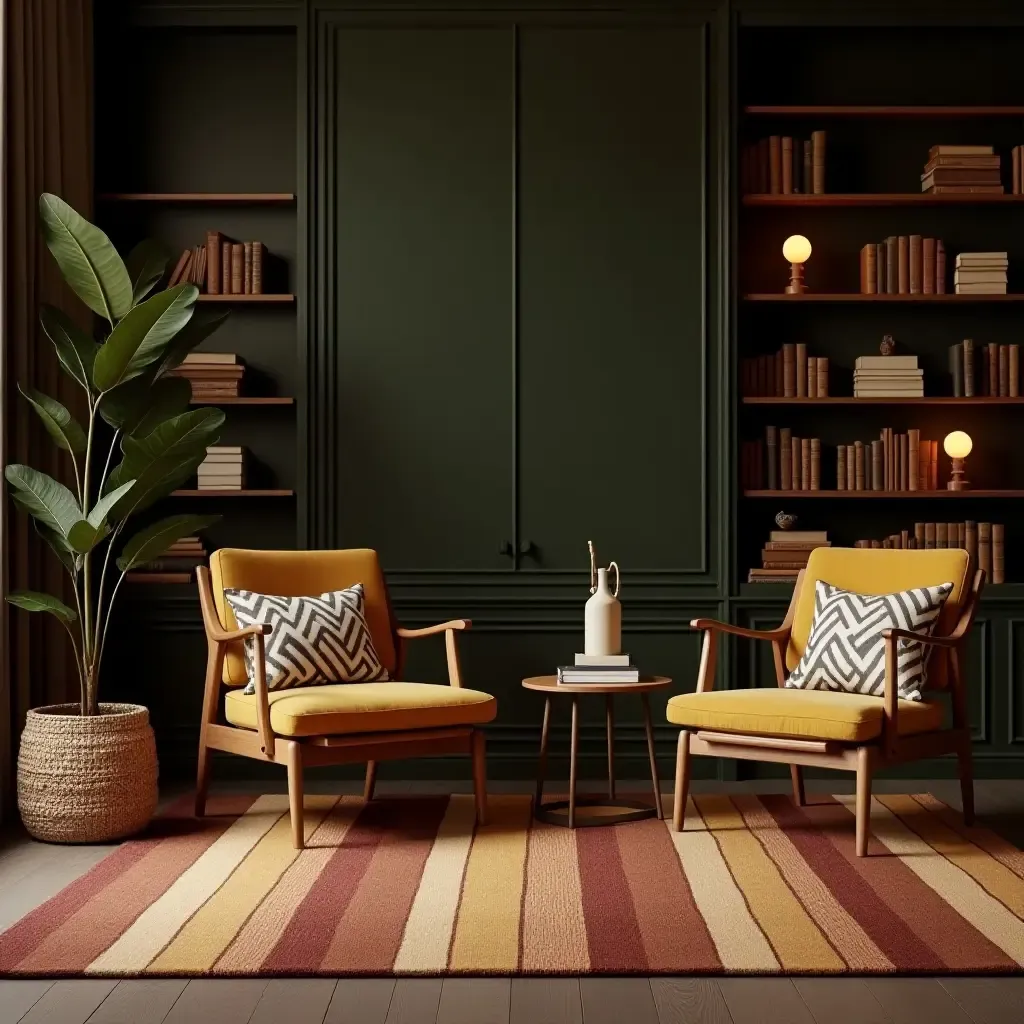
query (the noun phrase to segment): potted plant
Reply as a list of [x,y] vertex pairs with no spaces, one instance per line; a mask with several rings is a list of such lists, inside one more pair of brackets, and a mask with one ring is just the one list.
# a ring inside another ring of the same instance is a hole
[[7,594],[7,601],[23,610],[53,614],[70,633],[80,684],[80,702],[29,710],[18,759],[18,803],[25,826],[39,840],[97,843],[131,834],[147,824],[157,802],[157,753],[146,707],[99,702],[98,685],[113,603],[127,572],[162,555],[174,541],[209,526],[218,517],[178,514],[151,522],[125,538],[127,523],[192,477],[218,435],[225,414],[213,408],[191,409],[189,381],[167,373],[223,321],[224,315],[203,321],[192,318],[199,289],[188,283],[150,294],[165,273],[168,253],[155,242],[143,242],[123,261],[106,235],[55,195],[43,194],[39,206],[43,237],[70,288],[103,322],[98,342],[52,305],[41,308],[40,320],[64,371],[84,390],[89,421],[80,424],[59,401],[29,388],[21,389],[56,445],[67,453],[73,469],[74,490],[29,466],[12,464],[4,470],[12,499],[26,512],[70,577],[74,608],[52,594],[24,591]]

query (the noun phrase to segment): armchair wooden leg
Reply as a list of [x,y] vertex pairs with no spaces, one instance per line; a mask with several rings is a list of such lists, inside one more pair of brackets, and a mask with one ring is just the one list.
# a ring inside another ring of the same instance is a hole
[[202,740],[199,744],[197,778],[195,800],[195,817],[203,817],[205,813],[209,786],[211,767],[210,750]]
[[790,769],[793,795],[793,800],[796,806],[804,806],[805,802],[805,793],[802,767],[798,765],[790,765]]
[[366,768],[363,796],[364,801],[368,802],[373,800],[377,773],[377,762],[370,759],[367,763]]
[[965,738],[957,751],[958,767],[961,789],[963,819],[966,826],[974,823],[974,792],[973,759],[970,738]]
[[867,857],[867,852],[870,823],[871,789],[871,748],[863,746],[858,748],[857,753],[856,788],[856,853],[858,857]]
[[673,807],[673,829],[678,832],[682,830],[684,821],[689,782],[690,752],[690,733],[686,730],[681,730],[678,738]]
[[301,744],[296,742],[290,742],[287,748],[287,776],[290,816],[292,831],[293,845],[295,849],[304,849],[303,783],[303,765]]
[[475,799],[477,826],[487,825],[486,743],[484,734],[482,730],[477,729],[472,732],[472,767]]

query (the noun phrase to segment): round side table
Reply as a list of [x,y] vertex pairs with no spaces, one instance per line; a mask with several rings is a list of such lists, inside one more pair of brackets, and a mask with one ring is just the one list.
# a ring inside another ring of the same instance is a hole
[[[541,692],[545,695],[545,701],[538,766],[534,814],[540,820],[569,827],[609,825],[655,817],[662,818],[662,806],[648,693],[670,686],[672,679],[662,676],[647,677],[636,683],[612,684],[558,684],[556,676],[528,677],[521,682],[524,688]],[[633,692],[641,697],[654,796],[653,806],[635,801],[617,799],[615,789],[614,741],[614,696]],[[577,775],[579,719],[579,699],[581,695],[603,695],[605,699],[608,767],[608,797],[576,797]],[[571,698],[571,725],[569,799],[565,801],[542,802],[547,759],[552,700],[555,695],[564,695]],[[609,809],[610,813],[587,815],[587,822],[578,822],[576,811],[580,806]]]

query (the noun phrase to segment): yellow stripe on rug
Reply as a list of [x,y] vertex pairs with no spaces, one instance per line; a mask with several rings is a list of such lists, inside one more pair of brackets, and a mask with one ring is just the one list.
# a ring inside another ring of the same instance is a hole
[[447,963],[466,863],[472,843],[475,823],[475,799],[467,794],[456,794],[451,796],[435,842],[427,859],[394,965],[395,972],[422,973],[444,973]]
[[163,895],[146,909],[115,943],[87,967],[85,973],[130,973],[142,971],[174,937],[182,926],[213,894],[256,844],[288,809],[287,795],[272,794],[259,797],[174,883]]
[[478,828],[468,860],[448,968],[454,972],[515,972],[519,959],[520,930],[518,926],[524,881],[524,868],[528,834],[532,813],[532,797],[501,795],[489,797],[489,824]]
[[[1024,924],[968,875],[941,855],[900,821],[898,817],[877,799],[872,799],[870,829],[873,836],[881,842],[923,881],[981,933],[1019,964],[1024,964]],[[855,815],[855,797],[847,795],[838,795],[834,798],[851,813]]]
[[839,971],[846,966],[801,904],[759,842],[747,829],[740,814],[727,796],[695,796],[695,801],[709,829],[718,843],[736,882],[745,895],[751,912],[767,937],[784,969],[802,971]]
[[[221,887],[181,929],[170,944],[148,965],[147,972],[204,972],[213,966],[241,928],[301,852],[293,847],[290,815],[284,815],[264,836]],[[337,796],[307,796],[304,801],[304,838],[308,840],[337,801]]]

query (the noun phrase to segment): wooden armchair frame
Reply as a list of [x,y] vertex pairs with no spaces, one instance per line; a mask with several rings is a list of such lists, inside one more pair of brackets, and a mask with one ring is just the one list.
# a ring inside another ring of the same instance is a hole
[[[486,824],[486,756],[484,732],[478,727],[469,726],[303,737],[282,737],[273,733],[265,674],[264,636],[270,633],[270,626],[255,626],[229,631],[224,628],[217,611],[207,567],[198,567],[197,576],[202,614],[208,643],[208,657],[199,743],[195,813],[200,818],[205,812],[211,769],[210,751],[219,750],[286,766],[293,844],[297,850],[304,847],[303,800],[303,767],[366,762],[364,799],[373,799],[378,761],[465,753],[471,755],[477,823]],[[254,660],[257,722],[256,731],[218,722],[222,688],[231,688],[223,682],[223,665],[228,644],[251,637],[256,647]],[[397,658],[395,677],[401,677],[406,642],[444,633],[450,686],[462,686],[456,632],[470,629],[471,620],[459,619],[419,629],[405,629],[394,625],[393,615],[391,620]]]
[[[802,806],[805,800],[802,766],[847,770],[856,772],[856,855],[867,855],[872,774],[884,766],[951,753],[957,756],[965,824],[971,824],[974,816],[973,765],[965,686],[961,669],[963,653],[984,583],[985,573],[977,569],[964,593],[958,622],[948,635],[924,636],[898,628],[883,631],[886,648],[882,730],[880,736],[862,744],[778,737],[755,734],[682,729],[678,738],[673,817],[674,830],[682,830],[689,784],[690,757],[696,755],[785,763],[790,765],[794,803]],[[925,733],[899,736],[897,719],[899,711],[896,677],[897,640],[914,639],[939,649],[935,654],[948,657],[948,686],[951,697],[952,727]],[[691,628],[704,632],[696,693],[713,690],[719,633],[772,643],[777,685],[783,688],[787,674],[786,655],[804,572],[799,574],[783,625],[774,630],[749,629],[708,619],[691,620]]]

